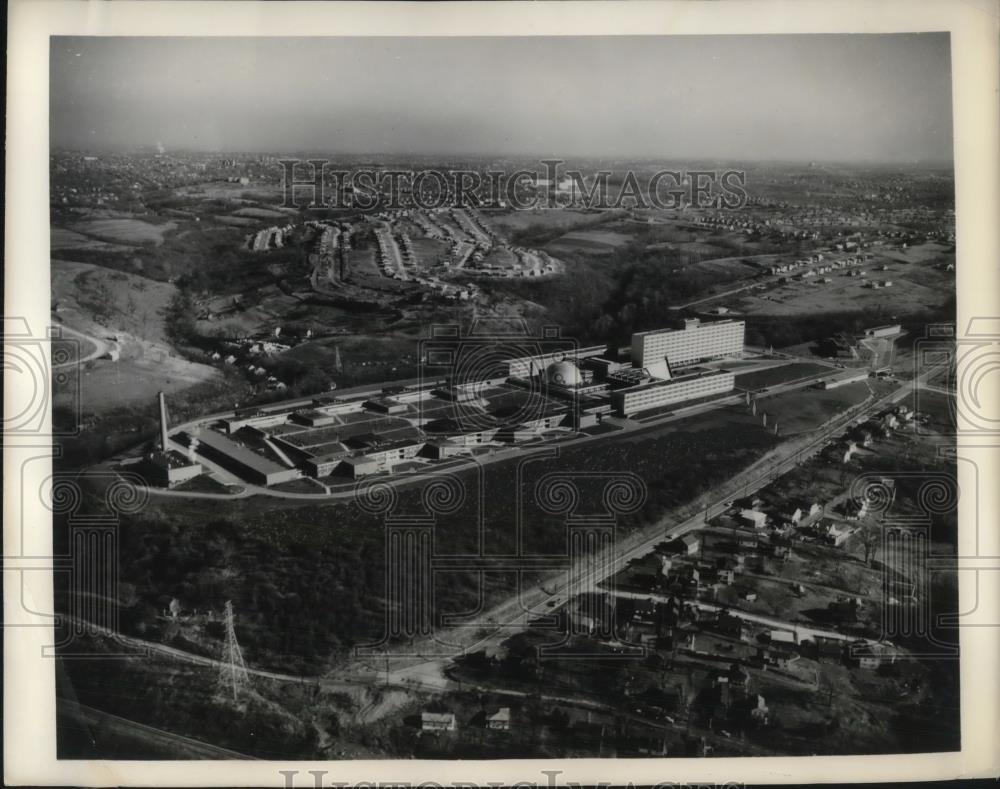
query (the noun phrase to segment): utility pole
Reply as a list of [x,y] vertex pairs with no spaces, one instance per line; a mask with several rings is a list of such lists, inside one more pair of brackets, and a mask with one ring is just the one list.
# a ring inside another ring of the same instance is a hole
[[234,614],[231,601],[227,601],[225,605],[226,640],[224,649],[219,678],[221,685],[231,687],[234,702],[237,700],[239,691],[250,686],[250,677],[235,633],[234,622]]

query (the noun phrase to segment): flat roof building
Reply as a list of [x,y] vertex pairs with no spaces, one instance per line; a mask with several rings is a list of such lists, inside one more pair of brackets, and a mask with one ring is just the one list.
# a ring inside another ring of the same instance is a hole
[[731,391],[734,387],[734,373],[722,370],[692,374],[664,381],[657,381],[611,392],[611,401],[614,412],[626,417],[672,404],[720,393]]
[[701,360],[741,355],[744,345],[745,321],[727,320],[703,323],[697,318],[686,320],[683,329],[640,332],[632,335],[631,358],[634,367],[648,369],[654,377],[671,378],[670,369]]
[[[532,377],[543,374],[550,365],[567,360],[578,363],[583,359],[602,355],[606,350],[606,346],[593,346],[585,348],[573,348],[569,340],[562,340],[551,343],[566,346],[557,350],[536,355],[513,358],[506,361],[508,376],[523,378]],[[515,339],[513,343],[527,345],[531,342]],[[540,347],[550,343],[539,342]]]
[[197,452],[253,483],[267,486],[295,479],[302,476],[298,469],[285,467],[212,430],[203,430],[198,435]]
[[198,476],[204,472],[200,463],[175,451],[171,450],[167,452],[155,452],[146,457],[154,482],[168,488],[172,488]]

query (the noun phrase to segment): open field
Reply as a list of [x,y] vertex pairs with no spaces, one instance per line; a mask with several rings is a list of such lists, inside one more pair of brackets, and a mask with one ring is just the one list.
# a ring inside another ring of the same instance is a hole
[[287,218],[287,215],[281,211],[269,208],[251,207],[245,207],[233,212],[233,216],[240,217],[248,217],[256,219],[282,219]]
[[954,257],[954,247],[931,241],[923,244],[911,246],[905,249],[879,251],[882,257],[905,264],[924,263],[947,256]]
[[94,251],[126,252],[131,248],[127,245],[113,243],[97,239],[90,236],[61,227],[52,227],[50,234],[50,250],[55,251],[75,251],[79,250]]
[[824,365],[802,362],[773,367],[763,370],[745,373],[737,373],[735,377],[735,388],[740,389],[755,390],[793,381],[820,374],[825,371],[832,372],[829,367]]
[[864,278],[849,278],[839,274],[828,284],[809,282],[797,282],[779,286],[761,295],[749,295],[745,293],[732,297],[732,301],[720,300],[722,304],[733,304],[732,309],[740,313],[751,315],[760,314],[789,315],[841,311],[848,305],[860,309],[876,307],[887,307],[899,312],[912,312],[925,307],[944,304],[954,293],[953,288],[943,287],[930,287],[894,277],[892,287],[874,290],[866,287]]
[[758,399],[758,413],[765,412],[769,415],[769,424],[777,422],[782,435],[787,436],[810,430],[824,423],[836,414],[862,402],[871,395],[872,391],[868,382],[863,381],[825,390],[808,388],[771,396],[764,396]]
[[138,275],[111,270],[92,264],[53,259],[51,263],[51,285],[52,299],[61,318],[72,327],[77,319],[83,324],[74,328],[86,331],[88,321],[98,324],[109,332],[126,332],[140,339],[156,343],[165,343],[164,313],[177,292],[175,286]]
[[260,226],[261,220],[250,217],[238,216],[218,216],[214,217],[215,221],[227,225],[235,227],[243,227],[250,228]]
[[[58,405],[68,397],[74,402],[78,395],[85,411],[103,412],[130,404],[151,402],[157,391],[175,393],[219,377],[216,368],[183,358],[170,346],[163,318],[177,291],[174,285],[85,263],[53,260],[51,270],[52,293],[59,322],[84,334],[115,346],[121,355],[118,361],[97,359],[86,362],[79,372],[81,389],[79,393],[56,390],[55,400]],[[78,344],[85,348],[84,357],[93,347],[93,343],[68,334],[68,344]]]
[[627,244],[632,240],[629,236],[620,233],[609,231],[584,231],[576,230],[558,237],[546,245],[546,250],[556,256],[565,251],[593,254],[604,254]]
[[523,230],[533,225],[541,225],[549,229],[567,229],[571,227],[600,224],[608,220],[608,214],[603,212],[566,209],[536,209],[538,210],[512,211],[502,214],[495,212],[484,212],[484,217],[490,225],[509,230]]
[[189,361],[162,350],[158,352],[151,350],[144,356],[124,357],[117,362],[98,360],[87,364],[81,374],[81,393],[84,407],[90,410],[105,410],[136,403],[144,404],[152,403],[160,390],[170,395],[181,392],[197,384],[208,382],[219,376],[219,371],[210,366]]
[[153,224],[139,219],[121,218],[114,219],[97,219],[75,224],[68,229],[75,232],[113,243],[136,245],[147,243],[158,245],[163,243],[165,234],[177,227],[177,223],[170,221],[158,224]]

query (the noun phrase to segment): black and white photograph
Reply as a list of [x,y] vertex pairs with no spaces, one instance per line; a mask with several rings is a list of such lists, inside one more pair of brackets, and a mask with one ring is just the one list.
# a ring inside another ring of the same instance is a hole
[[[291,35],[49,35],[47,160],[49,452],[40,529],[50,531],[55,758],[86,761],[637,760],[955,754],[963,750],[963,621],[977,601],[960,598],[960,507],[976,491],[958,484],[961,436],[995,428],[995,360],[959,375],[1000,322],[959,320],[953,41],[949,31],[724,34],[336,35],[336,28]],[[291,786],[327,785],[304,769],[267,778]],[[25,433],[36,415],[27,401],[4,432]],[[8,301],[5,334],[19,331]]]

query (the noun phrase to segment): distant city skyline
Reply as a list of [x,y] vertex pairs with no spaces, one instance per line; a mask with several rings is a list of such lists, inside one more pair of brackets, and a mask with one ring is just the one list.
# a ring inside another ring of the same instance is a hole
[[949,34],[922,34],[662,37],[408,38],[300,38],[52,37],[50,45],[50,140],[53,147],[102,150],[162,147],[164,151],[275,152],[312,151],[346,155],[598,158],[681,160],[894,163],[950,163],[953,157]]

